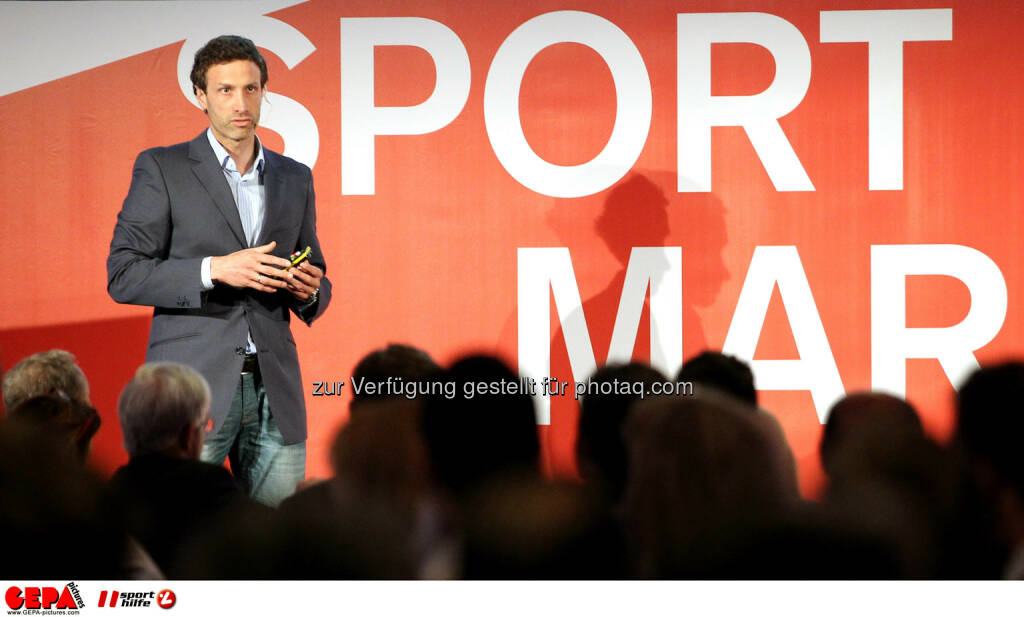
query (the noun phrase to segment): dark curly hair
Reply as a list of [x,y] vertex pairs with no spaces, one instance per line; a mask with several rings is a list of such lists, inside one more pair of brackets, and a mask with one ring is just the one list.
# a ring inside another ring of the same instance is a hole
[[251,40],[244,37],[233,35],[222,35],[211,40],[196,52],[190,76],[194,88],[205,92],[207,71],[211,66],[238,60],[249,60],[256,64],[260,71],[260,79],[261,87],[265,87],[268,77],[266,62]]

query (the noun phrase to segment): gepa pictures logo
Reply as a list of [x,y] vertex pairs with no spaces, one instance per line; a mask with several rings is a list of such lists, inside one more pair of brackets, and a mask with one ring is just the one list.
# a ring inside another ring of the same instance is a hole
[[5,600],[9,608],[16,611],[23,609],[30,610],[34,609],[53,610],[76,610],[81,608],[83,604],[77,586],[73,583],[69,583],[61,589],[54,587],[24,587],[12,586],[7,589],[5,595]]

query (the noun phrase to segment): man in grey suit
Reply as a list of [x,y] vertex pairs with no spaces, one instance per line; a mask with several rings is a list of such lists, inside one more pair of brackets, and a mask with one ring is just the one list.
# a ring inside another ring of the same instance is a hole
[[[289,328],[290,310],[309,325],[323,313],[331,298],[331,287],[316,232],[315,198],[310,168],[263,148],[255,134],[267,79],[266,63],[250,39],[221,35],[196,52],[191,78],[199,105],[209,117],[209,128],[190,142],[142,151],[135,163],[131,185],[116,224],[107,264],[109,293],[116,302],[155,306],[145,361],[176,361],[195,367],[211,384],[212,400],[202,459],[219,465],[229,456],[234,476],[254,499],[273,506],[292,493],[305,474],[306,415],[296,346]],[[286,271],[290,253],[311,247],[310,261]]]

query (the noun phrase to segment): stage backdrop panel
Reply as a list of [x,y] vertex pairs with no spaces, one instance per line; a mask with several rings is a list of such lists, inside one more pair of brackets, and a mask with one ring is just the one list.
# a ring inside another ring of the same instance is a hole
[[[390,342],[414,343],[446,362],[468,351],[497,352],[526,375],[569,382],[565,396],[536,397],[547,469],[571,476],[577,411],[572,384],[605,360],[648,359],[670,374],[702,348],[720,349],[752,361],[764,406],[778,417],[797,457],[804,491],[812,494],[822,481],[816,450],[829,405],[846,392],[875,388],[907,395],[935,436],[946,439],[953,429],[952,388],[977,364],[1022,353],[1020,172],[1024,86],[1018,77],[1024,13],[1011,1],[600,1],[266,1],[256,2],[0,3],[0,85],[3,285],[9,299],[0,306],[3,370],[28,353],[58,345],[79,354],[105,421],[94,463],[107,471],[126,458],[117,445],[116,395],[144,353],[147,308],[114,304],[105,291],[105,257],[138,151],[192,139],[207,125],[190,92],[187,75],[194,51],[212,36],[232,32],[250,37],[265,51],[270,75],[260,136],[264,143],[314,168],[319,231],[335,292],[332,307],[312,329],[293,325],[308,391],[311,475],[327,476],[326,449],[347,414],[351,369],[365,352]],[[332,396],[313,396],[314,381],[347,383]]]

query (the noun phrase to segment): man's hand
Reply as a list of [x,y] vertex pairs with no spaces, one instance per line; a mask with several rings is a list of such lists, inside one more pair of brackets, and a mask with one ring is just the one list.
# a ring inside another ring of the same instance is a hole
[[317,267],[312,265],[307,262],[303,263],[284,274],[287,282],[287,289],[293,294],[295,298],[301,302],[307,302],[314,292],[320,288],[321,280],[323,276],[323,271]]
[[212,281],[226,284],[236,288],[250,288],[260,291],[272,293],[286,287],[286,283],[278,277],[282,276],[282,268],[289,265],[290,261],[269,254],[277,244],[273,241],[265,245],[242,250],[223,256],[212,257],[210,264],[210,273]]

